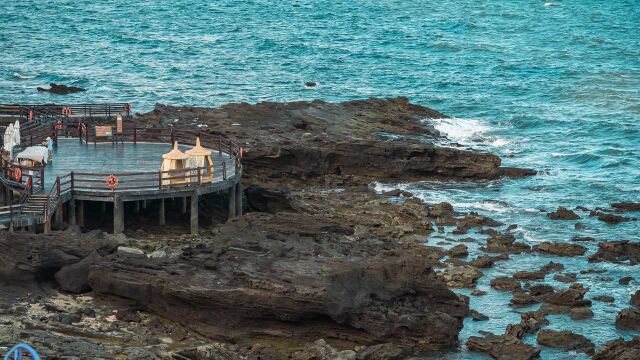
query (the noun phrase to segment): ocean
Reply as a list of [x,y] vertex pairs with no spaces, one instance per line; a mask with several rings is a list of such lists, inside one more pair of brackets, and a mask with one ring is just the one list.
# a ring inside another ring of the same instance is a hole
[[[539,175],[525,179],[454,183],[422,182],[399,185],[428,202],[449,201],[460,211],[476,211],[508,224],[517,224],[516,237],[530,244],[546,241],[568,241],[575,236],[589,236],[598,240],[638,240],[640,221],[609,225],[582,213],[579,221],[551,221],[542,210],[550,211],[559,206],[607,207],[611,202],[640,200],[640,3],[636,1],[502,1],[442,0],[437,2],[417,1],[238,1],[166,0],[140,1],[2,0],[0,15],[0,103],[93,102],[130,102],[137,113],[152,110],[155,103],[208,106],[237,102],[312,100],[340,101],[360,98],[407,96],[412,102],[434,108],[452,117],[435,122],[437,128],[465,147],[495,152],[502,157],[504,165],[538,169]],[[640,266],[586,263],[586,257],[568,258],[525,254],[500,263],[481,277],[478,288],[488,290],[491,277],[539,267],[550,260],[563,263],[568,273],[590,268],[606,270],[605,274],[579,274],[578,281],[591,289],[586,298],[608,293],[616,298],[614,305],[593,302],[594,319],[573,322],[567,315],[551,315],[549,329],[571,330],[589,337],[598,346],[619,336],[628,339],[639,333],[618,331],[613,325],[618,311],[628,306],[630,295],[640,287]],[[465,321],[460,351],[446,356],[450,359],[483,359],[484,355],[466,352],[464,340],[482,329],[501,334],[508,323],[519,322],[519,310],[508,306],[510,294],[491,291],[486,297],[471,297],[471,306],[490,316],[486,322]],[[34,90],[51,82],[84,87],[89,91],[62,97]],[[543,349],[542,358],[581,359],[584,355]],[[620,277],[629,275],[637,278],[627,286],[617,284]],[[378,189],[397,188],[399,184],[375,184]],[[546,282],[561,287],[567,287],[548,276]],[[586,225],[584,230],[573,229],[576,222]],[[592,254],[596,243],[585,243]],[[535,345],[535,336],[525,340]]]

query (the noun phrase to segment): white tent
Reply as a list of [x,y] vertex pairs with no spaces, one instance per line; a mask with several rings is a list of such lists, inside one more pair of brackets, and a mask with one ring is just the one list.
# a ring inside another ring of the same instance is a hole
[[39,163],[43,164],[48,162],[48,155],[49,153],[47,148],[43,146],[33,146],[27,148],[21,152],[16,155],[16,161],[20,163],[21,161],[26,160],[30,160]]
[[14,146],[16,145],[20,145],[21,141],[20,125],[19,121],[16,121],[14,125]]

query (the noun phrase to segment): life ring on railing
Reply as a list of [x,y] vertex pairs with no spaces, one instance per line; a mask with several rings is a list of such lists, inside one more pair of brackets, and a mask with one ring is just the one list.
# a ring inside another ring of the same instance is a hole
[[15,168],[14,169],[14,179],[19,182],[23,181],[22,180],[22,172],[21,168],[17,167]]
[[55,129],[58,130],[62,130],[63,126],[63,124],[61,120],[59,120],[56,122]]
[[124,109],[127,113],[131,113],[130,112],[132,108],[132,105],[128,103],[124,105]]
[[119,181],[119,179],[114,175],[109,175],[106,179],[106,183],[108,187],[112,190],[118,185]]
[[33,111],[30,110],[29,113],[29,122],[31,122],[33,118]]

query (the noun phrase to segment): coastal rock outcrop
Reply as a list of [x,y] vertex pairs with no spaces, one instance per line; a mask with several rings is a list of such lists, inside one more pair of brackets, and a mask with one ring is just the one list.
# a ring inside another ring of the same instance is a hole
[[583,255],[587,251],[586,247],[577,244],[565,243],[543,242],[533,247],[537,251],[550,254],[561,256],[565,256],[570,257]]
[[36,89],[40,92],[49,92],[54,94],[63,95],[80,92],[84,92],[87,90],[86,89],[78,87],[73,86],[69,86],[62,84],[51,83],[49,84],[50,88],[45,88],[39,87]]
[[547,217],[552,220],[576,220],[580,219],[580,215],[579,217],[574,211],[567,209],[564,207],[558,207],[556,211],[548,213]]
[[606,342],[602,347],[598,348],[593,357],[593,360],[635,360],[640,358],[640,338],[638,336],[629,341],[625,341],[624,339],[619,339]]
[[544,329],[539,331],[537,338],[538,344],[545,346],[561,349],[565,351],[573,351],[585,353],[589,355],[593,355],[595,348],[594,343],[582,335],[576,334],[569,331],[562,331],[548,330]]
[[640,243],[631,242],[627,240],[623,241],[618,241],[602,242],[598,244],[598,251],[589,257],[589,262],[611,262],[618,263],[627,262],[631,265],[635,265],[640,263]]

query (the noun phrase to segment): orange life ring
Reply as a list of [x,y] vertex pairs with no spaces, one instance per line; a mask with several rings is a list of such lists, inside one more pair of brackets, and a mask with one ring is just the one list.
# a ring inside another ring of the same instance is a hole
[[243,147],[240,147],[239,150],[239,156],[241,160],[243,156]]
[[14,169],[14,177],[16,181],[21,182],[22,180],[22,172],[21,168],[17,167],[15,168]]
[[106,183],[108,187],[112,190],[118,185],[119,181],[119,179],[114,175],[109,175],[106,179]]
[[127,112],[130,112],[132,108],[132,105],[128,103],[125,105],[125,107]]
[[62,130],[63,126],[61,119],[60,121],[59,119],[56,123],[56,130]]
[[33,118],[33,111],[29,111],[29,122],[31,122]]

